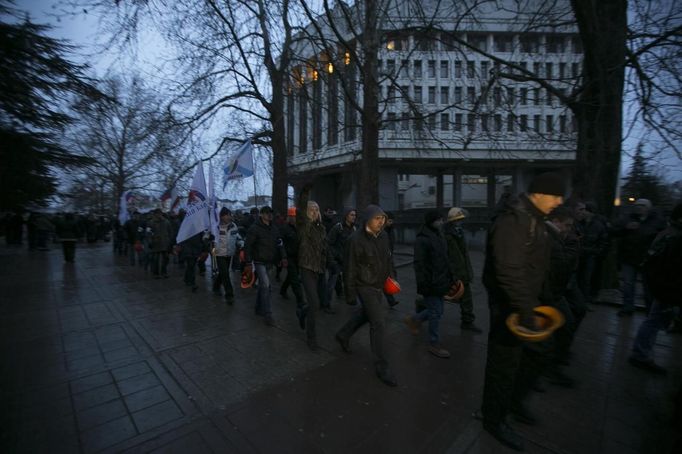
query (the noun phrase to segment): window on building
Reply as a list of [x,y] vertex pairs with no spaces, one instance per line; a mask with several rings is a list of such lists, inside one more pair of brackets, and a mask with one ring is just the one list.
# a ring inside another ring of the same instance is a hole
[[472,79],[476,77],[475,72],[475,62],[473,61],[467,61],[467,78],[468,78]]
[[488,127],[488,121],[489,115],[487,114],[481,114],[481,128],[483,132],[488,132],[489,128]]
[[493,36],[494,48],[495,52],[512,52],[513,48],[513,35],[505,34],[495,34]]
[[520,103],[523,107],[524,106],[528,104],[528,88],[524,87],[523,86],[520,90]]
[[447,86],[443,86],[445,87],[440,87],[440,104],[445,105],[449,104],[449,87]]
[[537,77],[541,77],[541,63],[537,62],[536,61],[533,65],[533,69],[534,73]]
[[475,102],[476,92],[475,87],[467,87],[467,102],[471,105],[475,104]]
[[437,38],[434,34],[428,33],[423,33],[421,34],[415,35],[415,39],[417,48],[417,50],[422,51],[432,51],[437,50]]
[[553,96],[550,90],[546,90],[546,105],[548,106],[552,106],[553,104]]
[[483,51],[487,51],[487,35],[479,33],[469,33],[467,41],[472,46],[478,49]]
[[522,52],[527,53],[538,53],[540,46],[540,40],[538,35],[532,34],[525,34],[520,36],[519,40]]
[[564,79],[566,76],[566,63],[562,62],[560,63],[559,64],[559,77],[560,79]]
[[534,119],[533,117],[534,123],[534,130],[536,133],[540,133],[541,131],[541,116],[539,115],[534,115]]
[[307,122],[308,114],[307,110],[308,104],[308,98],[305,85],[303,86],[299,92],[299,142],[299,153],[303,154],[307,152],[307,145],[309,141],[307,133]]
[[404,58],[401,62],[400,73],[404,76],[409,77],[409,60],[405,59]]
[[338,144],[338,112],[339,104],[338,81],[336,77],[330,74],[328,81],[327,88],[328,92],[327,97],[328,110],[327,121],[327,141],[329,145],[334,145]]
[[287,95],[287,156],[293,156],[294,152],[294,142],[295,120],[295,106],[296,98],[293,90],[292,90],[290,86]]
[[396,97],[396,93],[395,86],[393,85],[391,85],[387,87],[387,98],[388,102],[392,103],[395,101]]
[[400,121],[402,131],[408,131],[410,126],[410,117],[408,112],[403,112],[401,115],[401,123]]
[[449,129],[450,123],[449,118],[449,114],[443,112],[440,116],[440,122],[441,130],[444,131],[448,131]]
[[551,53],[555,54],[564,52],[565,44],[564,36],[560,35],[547,35],[546,38],[546,47],[547,53]]
[[553,64],[549,62],[548,61],[545,65],[545,77],[549,79],[551,79],[553,76]]
[[478,102],[483,105],[487,105],[488,103],[489,94],[488,91],[489,91],[488,87],[485,87],[481,89],[480,101]]
[[559,118],[559,123],[560,133],[565,134],[566,132],[566,116],[564,115],[560,115]]
[[417,115],[413,120],[413,127],[415,131],[422,131],[424,128],[424,119],[421,115]]
[[500,114],[495,114],[494,117],[494,127],[496,132],[501,132],[502,130],[502,115]]
[[502,91],[501,87],[495,87],[493,93],[494,104],[496,108],[497,107],[501,106],[502,102]]
[[551,134],[552,132],[553,134],[554,126],[553,121],[553,116],[551,115],[547,115],[546,118],[546,132]]
[[346,79],[344,83],[347,88],[344,103],[344,141],[352,141],[356,139],[357,129],[357,112],[351,100],[357,100],[357,85],[354,65],[349,65],[344,76]]
[[507,117],[507,132],[514,132],[515,128],[514,126],[515,124],[515,116],[512,114],[508,114]]
[[578,63],[572,63],[572,76],[573,78],[577,78],[580,77],[580,64]]
[[436,102],[436,87],[434,86],[429,86],[428,89],[428,103],[431,104],[435,104]]
[[474,133],[476,129],[475,125],[476,117],[474,114],[468,114],[467,117],[467,128],[469,132],[470,133]]
[[525,71],[529,70],[528,69],[528,63],[524,61],[522,63],[521,61],[519,66]]
[[435,131],[436,129],[436,115],[434,114],[430,115],[427,118],[428,129],[431,131]]
[[522,132],[526,132],[528,127],[528,116],[524,114],[520,116],[519,127],[520,131]]
[[489,77],[489,70],[490,62],[488,61],[481,61],[480,65],[481,69],[480,77],[485,78]]
[[421,78],[422,76],[422,61],[420,60],[414,60],[413,65],[413,77],[416,78]]
[[462,78],[462,62],[458,60],[454,62],[454,73],[455,78]]
[[386,129],[393,131],[397,130],[396,114],[393,112],[388,112],[387,115],[387,120]]
[[393,59],[389,59],[387,60],[386,61],[386,74],[391,75],[395,75],[395,60]]
[[321,101],[322,93],[322,82],[320,80],[313,82],[312,116],[312,144],[313,150],[319,150],[322,145],[322,99]]
[[446,60],[441,60],[440,63],[440,78],[449,78],[449,62]]
[[483,175],[472,175],[468,174],[461,177],[461,205],[464,207],[487,207],[488,193],[488,178]]
[[413,102],[416,103],[422,103],[422,87],[420,86],[414,86],[414,97]]
[[571,40],[572,52],[575,54],[581,54],[583,53],[583,49],[582,42],[580,36],[571,36]]
[[571,118],[572,132],[575,133],[578,131],[578,127],[577,120],[575,116],[576,115],[571,115]]
[[509,105],[513,105],[515,102],[515,91],[514,87],[507,87],[507,102]]
[[428,77],[431,78],[436,78],[436,61],[434,60],[428,60],[427,64],[428,70]]
[[457,104],[462,103],[462,87],[458,87],[460,86],[454,88],[454,102]]
[[533,89],[534,97],[534,105],[540,105],[541,103],[541,89],[539,88],[535,88]]
[[458,114],[455,114],[454,126],[454,130],[459,132],[460,131],[462,130],[462,125],[463,115],[460,113],[456,113]]

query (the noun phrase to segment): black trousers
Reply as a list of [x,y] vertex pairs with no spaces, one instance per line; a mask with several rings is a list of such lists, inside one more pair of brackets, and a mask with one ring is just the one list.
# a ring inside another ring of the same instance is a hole
[[167,275],[167,268],[169,260],[169,255],[168,251],[159,251],[155,252],[152,252],[151,261],[152,259],[152,274],[155,276],[163,275]]
[[325,275],[307,269],[301,268],[300,273],[303,288],[306,296],[308,309],[306,317],[306,330],[307,338],[311,340],[316,340],[316,315],[320,307],[320,286],[324,286]]
[[353,314],[350,320],[341,328],[337,334],[344,339],[349,339],[360,328],[364,325],[369,322],[370,326],[370,340],[373,357],[376,366],[384,368],[388,363],[385,348],[385,338],[386,326],[385,321],[386,307],[383,303],[383,291],[380,289],[376,289],[368,287],[362,287],[358,289],[358,293],[360,300],[360,304]]
[[62,246],[64,258],[65,261],[70,263],[74,262],[75,258],[76,241],[62,240]]
[[196,277],[195,267],[197,266],[197,262],[196,258],[192,257],[187,257],[183,259],[185,264],[185,268],[184,279],[185,285],[192,286],[196,285],[196,280],[195,275]]
[[300,271],[297,264],[293,260],[289,260],[287,268],[287,275],[281,286],[280,291],[282,294],[286,293],[289,287],[291,287],[299,307],[304,304],[303,294],[302,290],[301,283]]
[[227,256],[216,256],[218,274],[216,278],[213,283],[213,291],[219,292],[221,285],[224,289],[226,298],[233,297],[234,293],[230,278],[230,265],[231,257]]
[[533,343],[523,342],[514,336],[506,326],[505,321],[510,312],[509,308],[503,308],[495,302],[489,302],[490,308],[490,331],[488,341],[482,410],[485,424],[496,425],[504,421],[508,413],[513,406],[521,405],[536,381],[551,360],[550,356],[552,348],[551,342]]

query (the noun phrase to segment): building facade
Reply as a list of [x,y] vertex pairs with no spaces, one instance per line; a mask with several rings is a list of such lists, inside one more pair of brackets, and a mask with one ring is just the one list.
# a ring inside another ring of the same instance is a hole
[[[569,176],[575,156],[576,134],[573,116],[560,99],[560,95],[570,93],[579,82],[582,63],[582,49],[577,30],[570,26],[529,25],[522,17],[505,9],[480,9],[471,18],[434,13],[428,27],[414,26],[422,19],[410,16],[409,10],[388,10],[405,17],[388,17],[376,61],[381,118],[379,141],[379,181],[380,205],[389,210],[460,206],[490,211],[504,191],[522,192],[535,172],[557,169]],[[286,92],[286,114],[289,175],[294,183],[313,180],[316,199],[326,206],[354,206],[358,184],[355,165],[361,157],[361,130],[359,123],[363,87],[350,53],[341,46],[333,58],[309,45],[302,48],[305,57],[292,69],[293,81]]]

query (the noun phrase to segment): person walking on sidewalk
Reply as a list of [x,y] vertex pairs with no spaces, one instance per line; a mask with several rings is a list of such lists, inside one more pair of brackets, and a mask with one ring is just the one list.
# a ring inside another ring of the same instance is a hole
[[321,221],[321,215],[319,206],[315,201],[309,200],[310,186],[306,185],[300,193],[297,209],[296,225],[299,237],[298,265],[303,287],[307,300],[307,305],[297,311],[300,325],[306,325],[307,345],[314,352],[319,350],[316,333],[316,315],[320,307],[320,296],[325,294],[325,273],[328,248],[326,240],[326,230]]
[[428,319],[429,343],[428,351],[439,358],[450,358],[450,353],[440,344],[439,327],[444,307],[444,296],[450,289],[454,280],[449,264],[447,252],[447,243],[441,232],[443,218],[438,210],[428,210],[424,216],[424,223],[417,235],[414,247],[414,268],[416,277],[417,291],[424,298],[423,303],[426,308],[412,315],[405,316],[404,321],[413,335],[419,334],[421,324]]
[[342,275],[344,250],[348,239],[356,230],[355,223],[357,215],[356,210],[352,208],[348,208],[344,210],[342,221],[332,226],[327,234],[327,241],[329,249],[329,261],[328,268],[329,274],[326,286],[326,291],[323,312],[332,313],[331,302],[333,298],[333,293],[337,285],[337,281]]
[[275,324],[272,314],[271,299],[271,284],[274,267],[281,260],[286,267],[286,253],[277,227],[273,225],[273,209],[268,206],[263,206],[260,210],[259,218],[248,230],[245,243],[245,256],[247,265],[253,263],[258,281],[258,287],[255,314],[264,317],[264,323],[269,326],[274,326]]
[[458,301],[461,315],[460,324],[461,329],[470,331],[476,333],[482,333],[482,330],[475,325],[475,316],[473,310],[473,298],[471,288],[471,284],[474,276],[469,254],[463,230],[460,225],[462,220],[467,216],[464,210],[458,207],[453,207],[448,211],[447,220],[443,227],[443,231],[447,244],[447,253],[452,275],[457,277],[464,285],[464,292],[462,298]]
[[535,177],[529,186],[528,191],[496,217],[488,233],[483,279],[489,297],[490,321],[482,408],[483,428],[500,442],[516,450],[523,451],[523,440],[506,422],[507,413],[511,412],[521,421],[533,423],[534,419],[524,407],[523,400],[537,379],[540,371],[535,369],[536,362],[531,349],[512,334],[505,322],[511,312],[518,312],[520,325],[529,331],[538,331],[533,310],[545,296],[543,290],[549,267],[550,250],[545,223],[545,216],[562,203],[566,185],[561,176],[555,173],[544,173]]
[[152,272],[155,278],[168,278],[167,268],[169,260],[168,256],[171,245],[172,228],[170,223],[164,216],[161,209],[154,209],[152,218],[149,223],[150,235],[151,264]]
[[76,246],[78,239],[81,235],[80,229],[78,223],[77,223],[73,214],[69,212],[65,214],[63,219],[58,222],[56,226],[56,234],[58,238],[62,243],[63,253],[65,262],[70,263],[74,263]]
[[629,359],[630,365],[655,373],[663,375],[667,373],[666,369],[655,363],[651,355],[659,331],[668,327],[674,318],[674,308],[682,306],[682,280],[679,273],[682,268],[682,203],[678,203],[672,212],[668,227],[657,236],[652,245],[642,266],[644,277],[653,296],[654,300],[648,315],[639,328],[632,349],[632,353]]
[[387,235],[382,230],[386,220],[385,212],[378,205],[368,205],[363,213],[365,221],[364,225],[351,235],[346,248],[343,272],[346,290],[345,294],[347,304],[354,305],[359,304],[351,318],[337,333],[335,338],[345,352],[350,352],[349,342],[351,337],[357,330],[368,322],[370,323],[370,339],[376,374],[381,381],[389,386],[397,386],[397,382],[389,366],[385,348],[385,307],[382,303],[384,283],[388,277],[395,275]]
[[213,292],[217,295],[221,294],[220,287],[223,287],[225,294],[225,302],[231,306],[234,301],[234,293],[230,277],[230,263],[236,251],[239,234],[238,227],[232,220],[232,212],[226,207],[222,207],[219,213],[218,236],[215,240],[215,253],[218,271],[217,277],[213,283]]
[[302,329],[305,329],[305,318],[303,313],[305,304],[302,290],[298,265],[299,238],[296,226],[296,207],[289,207],[287,211],[287,221],[284,226],[280,229],[280,233],[284,246],[287,257],[287,275],[280,288],[280,296],[285,299],[288,299],[287,291],[290,286],[296,298],[297,306],[297,316]]

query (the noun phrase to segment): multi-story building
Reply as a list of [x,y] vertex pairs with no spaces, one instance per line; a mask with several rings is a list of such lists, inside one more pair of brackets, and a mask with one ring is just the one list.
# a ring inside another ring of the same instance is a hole
[[[507,185],[514,191],[522,192],[531,176],[540,171],[560,169],[568,175],[575,156],[576,134],[573,116],[555,94],[571,92],[581,75],[582,51],[577,29],[569,25],[545,26],[534,23],[532,28],[508,9],[480,10],[471,17],[432,17],[429,28],[417,27],[418,17],[388,18],[377,60],[382,125],[379,141],[380,180],[380,204],[388,210],[442,206],[493,207]],[[289,174],[294,182],[315,179],[315,196],[322,204],[335,206],[354,205],[358,175],[353,164],[360,158],[361,142],[360,116],[352,105],[362,102],[362,86],[358,85],[358,69],[351,60],[350,53],[341,51],[332,59],[309,45],[302,47],[304,56],[292,70],[296,81],[287,92],[286,114]]]

